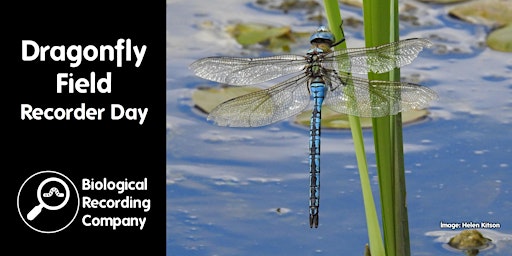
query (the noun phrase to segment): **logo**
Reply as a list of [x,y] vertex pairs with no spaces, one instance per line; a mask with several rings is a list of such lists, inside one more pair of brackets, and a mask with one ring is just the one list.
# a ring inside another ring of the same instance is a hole
[[56,233],[68,227],[77,216],[80,203],[78,191],[73,182],[67,177],[59,172],[51,171],[41,171],[27,178],[20,188],[17,200],[18,211],[25,224],[34,230],[43,233]]

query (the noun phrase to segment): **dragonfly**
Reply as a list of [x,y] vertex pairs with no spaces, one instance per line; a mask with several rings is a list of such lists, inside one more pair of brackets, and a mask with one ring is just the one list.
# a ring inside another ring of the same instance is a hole
[[291,74],[299,73],[286,80],[264,89],[234,98],[220,104],[210,112],[207,118],[220,126],[239,127],[257,127],[271,124],[298,114],[312,105],[312,114],[310,123],[309,154],[309,174],[310,178],[309,201],[309,222],[311,228],[318,228],[319,218],[320,184],[320,159],[321,111],[323,106],[337,112],[362,117],[379,117],[396,114],[403,111],[426,108],[432,100],[437,98],[436,92],[429,88],[421,85],[405,82],[370,80],[350,75],[350,74],[384,73],[411,63],[424,48],[432,46],[428,40],[419,38],[409,39],[369,48],[351,48],[333,51],[332,47],[339,44],[332,33],[324,26],[320,26],[310,37],[311,47],[305,55],[290,54],[267,57],[249,58],[227,57],[210,57],[199,59],[190,65],[191,71],[201,78],[234,86],[241,86],[257,84]]

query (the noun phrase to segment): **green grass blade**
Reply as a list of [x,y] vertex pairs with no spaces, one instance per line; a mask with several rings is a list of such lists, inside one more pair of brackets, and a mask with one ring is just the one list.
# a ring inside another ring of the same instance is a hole
[[[382,210],[382,216],[386,253],[389,255],[410,255],[410,251],[408,227],[408,220],[405,196],[405,183],[403,153],[401,114],[379,118],[374,118],[372,121],[378,173]],[[365,36],[366,46],[371,47],[399,40],[398,21],[398,0],[364,0],[363,5]],[[373,74],[371,73],[367,76],[372,80],[379,80],[398,81],[400,77],[399,69],[395,69],[394,71],[383,74]]]
[[[360,177],[364,202],[368,233],[371,255],[379,255],[386,256],[375,205],[371,189],[365,152],[361,124],[358,116],[349,116],[349,121],[351,129]],[[342,21],[337,0],[324,0],[325,7],[330,29],[334,34],[337,40],[344,38],[342,27]],[[346,43],[344,42],[335,47],[336,50],[346,48]]]

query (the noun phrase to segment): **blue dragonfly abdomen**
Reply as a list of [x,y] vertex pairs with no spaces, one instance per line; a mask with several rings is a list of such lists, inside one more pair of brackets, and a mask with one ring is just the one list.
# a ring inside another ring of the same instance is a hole
[[312,83],[310,84],[310,88],[313,101],[313,108],[310,125],[309,155],[310,175],[309,213],[310,219],[310,227],[318,227],[319,215],[320,185],[320,148],[321,126],[320,124],[321,120],[321,110],[326,90],[325,82],[319,77],[313,79]]

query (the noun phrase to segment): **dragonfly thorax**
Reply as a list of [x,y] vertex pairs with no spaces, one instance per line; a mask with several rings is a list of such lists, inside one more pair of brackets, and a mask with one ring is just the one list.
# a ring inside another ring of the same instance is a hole
[[322,62],[324,58],[325,54],[330,52],[329,48],[326,53],[322,48],[314,47],[309,50],[307,54],[307,59],[308,65],[306,69],[306,73],[310,75],[312,77],[320,77],[325,74],[324,73],[324,69],[322,66]]

